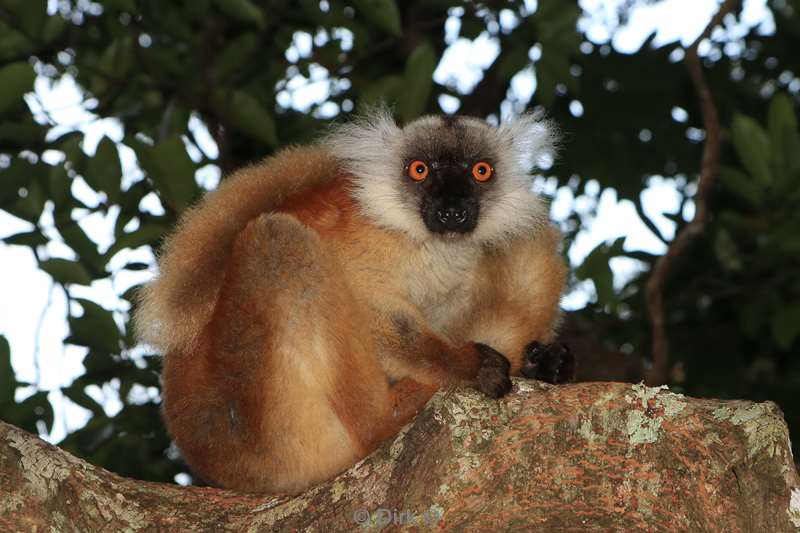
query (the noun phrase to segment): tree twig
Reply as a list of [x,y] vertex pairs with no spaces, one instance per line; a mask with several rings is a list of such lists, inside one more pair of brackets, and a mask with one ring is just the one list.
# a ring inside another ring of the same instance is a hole
[[697,94],[702,114],[706,136],[695,202],[695,215],[690,223],[685,226],[670,244],[666,253],[658,259],[646,284],[646,300],[650,317],[652,340],[652,367],[644,380],[650,385],[658,385],[667,382],[669,362],[669,351],[663,300],[664,288],[671,269],[678,258],[686,252],[690,245],[705,229],[709,217],[708,198],[719,171],[720,148],[720,124],[710,91],[703,72],[701,61],[698,55],[698,48],[701,42],[710,36],[714,28],[720,24],[726,15],[740,8],[741,0],[725,0],[704,30],[686,51],[685,62]]

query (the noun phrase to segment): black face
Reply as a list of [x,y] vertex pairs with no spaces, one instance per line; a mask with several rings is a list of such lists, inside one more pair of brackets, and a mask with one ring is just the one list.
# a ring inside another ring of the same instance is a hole
[[494,174],[493,161],[497,160],[490,128],[482,121],[465,117],[444,116],[426,119],[408,131],[405,149],[405,181],[409,191],[409,197],[414,198],[424,224],[431,233],[450,236],[468,234],[476,229],[479,220],[482,196],[495,188],[496,178]]
[[[409,175],[420,192],[420,212],[425,225],[431,232],[439,234],[456,233],[464,234],[473,231],[477,224],[480,205],[478,200],[481,184],[474,179],[472,172],[473,162],[459,161],[425,161],[420,159],[409,162]],[[421,164],[427,167],[424,179],[417,179],[422,169]]]

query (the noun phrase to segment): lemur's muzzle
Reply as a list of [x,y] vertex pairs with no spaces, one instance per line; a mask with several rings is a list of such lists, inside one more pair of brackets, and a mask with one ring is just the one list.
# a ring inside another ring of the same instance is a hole
[[449,207],[438,209],[436,213],[437,218],[446,229],[453,231],[457,230],[464,225],[468,218],[468,210],[463,208]]

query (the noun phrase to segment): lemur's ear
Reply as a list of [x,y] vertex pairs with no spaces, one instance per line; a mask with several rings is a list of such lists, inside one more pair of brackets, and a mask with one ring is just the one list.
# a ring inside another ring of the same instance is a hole
[[379,163],[383,162],[385,156],[391,149],[393,143],[401,132],[395,121],[389,108],[383,104],[369,109],[350,122],[334,126],[324,138],[323,141],[340,160],[352,163],[356,168],[360,167],[359,163],[369,163],[373,158],[377,158]]
[[535,112],[524,114],[500,125],[497,130],[502,142],[506,143],[511,149],[515,158],[525,170],[530,171],[539,165],[544,157],[553,158],[557,149],[559,136],[557,128],[554,123],[544,118],[544,113]]

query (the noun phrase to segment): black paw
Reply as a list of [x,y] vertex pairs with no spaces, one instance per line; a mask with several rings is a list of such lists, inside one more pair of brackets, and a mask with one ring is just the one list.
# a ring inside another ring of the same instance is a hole
[[476,378],[476,388],[489,397],[494,398],[498,398],[505,395],[510,391],[512,384],[509,376],[510,364],[506,357],[489,346],[481,343],[474,343],[480,354],[480,366]]
[[575,369],[575,360],[574,356],[567,346],[561,343],[545,344],[535,341],[524,348],[521,374],[525,377],[555,384],[565,383],[574,377]]

